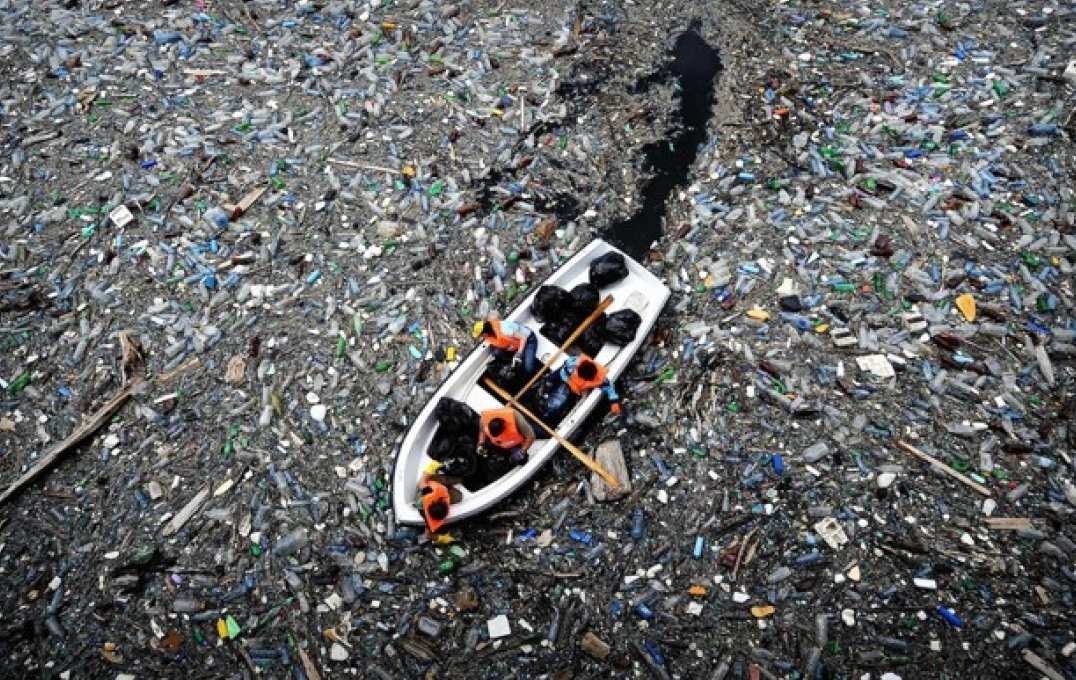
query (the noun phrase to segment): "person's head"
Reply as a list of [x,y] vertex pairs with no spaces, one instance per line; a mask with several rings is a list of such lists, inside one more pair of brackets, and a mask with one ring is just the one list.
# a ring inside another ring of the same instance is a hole
[[580,377],[586,380],[593,380],[597,374],[597,366],[592,361],[586,360],[582,360],[577,367],[577,371]]
[[487,321],[482,324],[482,328],[479,334],[484,337],[492,337],[494,334],[494,329],[492,323],[489,321]]
[[441,500],[435,502],[428,507],[427,512],[431,519],[438,521],[444,520],[448,516],[449,507],[447,503]]
[[501,435],[504,431],[506,427],[506,423],[504,419],[499,417],[491,420],[488,426],[490,434],[495,437]]

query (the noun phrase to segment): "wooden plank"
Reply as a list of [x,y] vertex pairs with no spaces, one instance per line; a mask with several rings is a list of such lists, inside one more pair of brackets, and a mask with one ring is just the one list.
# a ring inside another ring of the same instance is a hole
[[953,469],[939,460],[919,450],[913,446],[902,440],[897,440],[896,445],[903,450],[925,462],[930,463],[934,468],[951,477],[963,483],[983,495],[988,497],[992,496],[991,490],[969,478],[965,475]]

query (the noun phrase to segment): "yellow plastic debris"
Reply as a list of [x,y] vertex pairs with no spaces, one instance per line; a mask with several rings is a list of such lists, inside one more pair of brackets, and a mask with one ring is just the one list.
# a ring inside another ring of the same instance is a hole
[[761,321],[765,321],[770,318],[770,314],[764,310],[757,307],[755,307],[747,311],[747,316],[753,319]]
[[433,542],[438,545],[449,545],[455,542],[455,538],[451,534],[445,533],[439,533],[434,536]]
[[410,165],[406,165],[401,168],[401,172],[405,177],[412,178],[416,176],[417,172],[414,166]]
[[453,346],[449,346],[446,351],[446,360],[450,362],[455,361],[457,352],[456,348]]
[[976,317],[976,305],[975,300],[971,294],[966,293],[959,296],[955,299],[955,304],[968,322],[973,322]]
[[820,324],[815,327],[815,332],[819,334],[825,334],[829,329],[829,324]]
[[472,327],[472,336],[476,338],[480,336],[483,326],[484,325],[482,321],[476,321]]
[[439,461],[431,461],[423,470],[424,474],[428,475],[432,475],[436,474],[442,465]]
[[228,615],[225,619],[217,619],[216,628],[218,635],[221,639],[234,639],[240,634],[241,630],[238,624],[232,616]]
[[117,646],[113,643],[105,642],[101,651],[102,656],[109,662],[113,664],[119,664],[123,662],[123,657],[119,654]]
[[765,606],[758,606],[752,607],[750,611],[755,618],[765,618],[770,616],[775,613],[776,609],[772,606],[767,605]]

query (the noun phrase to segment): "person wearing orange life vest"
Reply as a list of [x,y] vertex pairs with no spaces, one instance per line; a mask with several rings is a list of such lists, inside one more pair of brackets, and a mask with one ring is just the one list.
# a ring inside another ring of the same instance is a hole
[[440,530],[446,521],[448,516],[451,502],[451,496],[448,488],[442,483],[424,476],[419,485],[419,493],[422,504],[422,513],[429,533],[433,534]]
[[558,420],[564,415],[563,410],[571,397],[581,398],[594,389],[601,389],[611,404],[611,411],[618,416],[622,413],[619,397],[612,383],[607,377],[607,369],[589,356],[583,354],[578,356],[569,356],[549,382],[553,383],[545,392],[540,409],[543,419]]
[[493,349],[511,354],[513,365],[518,365],[522,362],[525,371],[530,374],[535,372],[539,365],[536,357],[537,345],[537,337],[531,330],[524,325],[500,319],[495,313],[491,313],[484,322],[479,323],[478,335]]
[[514,464],[522,464],[526,459],[526,452],[536,439],[533,429],[521,415],[509,407],[483,411],[480,417],[480,423],[478,447],[480,455],[488,452],[487,444],[507,454]]

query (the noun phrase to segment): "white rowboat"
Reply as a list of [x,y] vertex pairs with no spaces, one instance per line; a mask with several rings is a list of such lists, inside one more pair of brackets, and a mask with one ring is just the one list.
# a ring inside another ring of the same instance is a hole
[[[433,460],[426,455],[439,425],[433,413],[441,397],[449,397],[467,404],[478,413],[503,406],[503,402],[479,382],[493,353],[481,342],[445,380],[424,406],[404,438],[397,453],[392,484],[392,495],[396,521],[401,524],[420,525],[425,522],[416,505],[418,483],[424,470]],[[606,312],[610,314],[623,309],[633,309],[642,319],[633,341],[622,348],[606,343],[595,359],[607,368],[609,379],[615,381],[621,376],[638,350],[646,340],[670,294],[669,289],[642,265],[625,255],[629,275],[621,280],[601,289],[602,298],[612,295],[613,301]],[[485,512],[515,491],[536,473],[552,456],[559,446],[556,440],[537,429],[538,438],[529,449],[527,462],[513,469],[492,483],[474,492],[458,485],[463,500],[452,505],[446,523],[459,521]],[[544,283],[569,290],[588,281],[588,266],[592,260],[609,252],[621,252],[604,241],[595,239],[555,271]],[[530,312],[538,286],[505,318],[529,327],[538,339],[537,357],[553,358],[559,347],[538,332],[541,324]],[[549,423],[562,437],[569,438],[597,405],[602,397],[600,390],[593,390],[577,403],[559,423]],[[552,366],[555,370],[566,357],[561,355]]]

